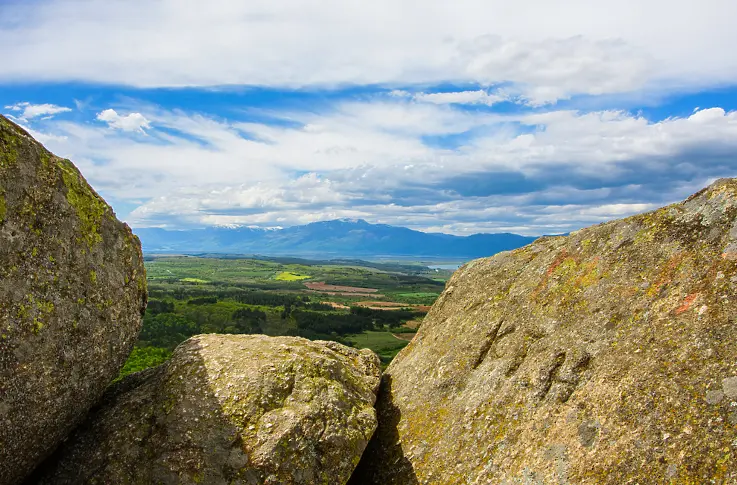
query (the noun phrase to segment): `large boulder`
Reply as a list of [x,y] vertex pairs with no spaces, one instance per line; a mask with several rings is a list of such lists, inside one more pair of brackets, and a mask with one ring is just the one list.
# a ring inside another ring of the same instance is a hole
[[109,391],[102,403],[39,472],[33,483],[46,484],[84,483],[91,484],[196,484],[345,484],[377,426],[374,405],[380,377],[380,361],[371,351],[351,349],[333,342],[312,342],[301,338],[233,335],[205,335],[191,338],[176,349],[170,361],[155,369],[131,375]]
[[637,483],[718,484],[737,483],[737,180],[720,180],[684,202],[641,215],[581,230],[564,237],[545,237],[524,248],[469,263],[455,273],[410,345],[397,356],[385,373],[377,405],[380,423],[351,484],[633,484]]
[[118,221],[110,207],[92,190],[71,162],[54,156],[16,125],[0,115],[0,484],[15,484],[55,447],[85,415],[123,365],[139,332],[146,299],[145,277],[139,241],[125,224]]

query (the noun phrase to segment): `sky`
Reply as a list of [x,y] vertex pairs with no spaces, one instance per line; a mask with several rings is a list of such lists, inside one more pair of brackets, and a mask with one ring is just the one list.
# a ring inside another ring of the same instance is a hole
[[737,34],[735,0],[423,0],[280,0],[0,0],[0,112],[17,122],[53,152],[74,161],[89,182],[130,226],[180,229],[219,226],[283,227],[347,217],[420,230],[465,235],[482,232],[512,232],[525,235],[555,234],[653,209],[682,199],[720,177],[737,177]]

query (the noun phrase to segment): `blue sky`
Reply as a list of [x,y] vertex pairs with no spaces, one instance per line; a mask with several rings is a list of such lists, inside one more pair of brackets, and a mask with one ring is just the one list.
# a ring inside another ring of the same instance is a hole
[[131,0],[125,2],[65,0],[0,1],[0,45],[5,46],[0,81],[0,112],[20,123],[56,154],[72,159],[91,183],[132,226],[180,228],[225,225],[280,227],[345,217],[448,233],[509,232],[531,235],[558,233],[654,208],[684,198],[717,178],[737,175],[737,56],[731,55],[737,36],[730,19],[737,18],[737,3],[730,0],[568,0],[564,2],[479,0],[408,2],[403,0],[366,2],[322,0],[249,1]]

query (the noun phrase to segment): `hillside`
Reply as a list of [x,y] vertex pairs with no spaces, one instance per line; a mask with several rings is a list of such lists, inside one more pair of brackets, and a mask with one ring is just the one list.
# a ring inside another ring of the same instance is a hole
[[518,248],[531,242],[536,238],[507,233],[491,234],[477,234],[465,237],[436,233],[426,233],[405,228],[381,224],[371,224],[363,220],[350,220],[340,219],[274,230],[251,228],[215,228],[184,230],[169,230],[158,228],[142,228],[137,230],[145,252],[208,252],[277,255],[360,257],[392,256],[399,257],[472,258],[494,255],[499,252]]

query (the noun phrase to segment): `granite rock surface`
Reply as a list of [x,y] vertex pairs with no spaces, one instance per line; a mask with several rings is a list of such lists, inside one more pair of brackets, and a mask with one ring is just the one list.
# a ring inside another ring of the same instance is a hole
[[203,335],[189,339],[176,349],[170,361],[156,368],[131,375],[109,390],[102,402],[50,460],[39,471],[35,484],[99,484],[116,483],[139,484],[241,484],[245,485],[310,484],[344,484],[348,480],[377,425],[374,405],[380,378],[380,361],[370,350],[355,350],[333,342],[312,341],[294,337],[271,337],[260,335]]
[[350,484],[402,485],[415,484],[724,484],[737,482],[737,179],[722,179],[683,202],[656,211],[583,229],[564,237],[545,237],[523,248],[466,264],[455,273],[411,343],[395,358],[384,375],[377,405],[380,425]]
[[138,335],[146,302],[146,284],[140,242],[126,225],[117,220],[112,210],[88,184],[70,161],[54,156],[20,127],[0,115],[0,484],[18,483],[77,425],[122,367]]

